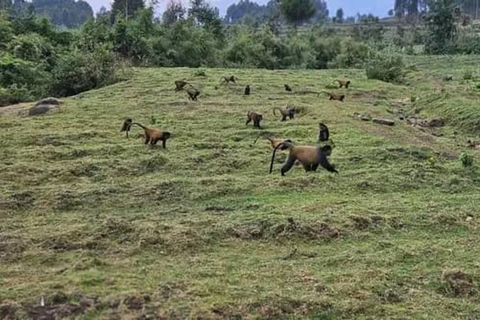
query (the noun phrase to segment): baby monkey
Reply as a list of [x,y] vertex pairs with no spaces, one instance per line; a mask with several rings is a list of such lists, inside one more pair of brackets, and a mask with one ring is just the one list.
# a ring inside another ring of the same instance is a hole
[[261,129],[260,124],[260,123],[263,119],[263,115],[259,113],[249,110],[247,114],[247,118],[246,125],[253,121],[254,127]]
[[282,116],[281,122],[282,121],[286,121],[288,116],[289,119],[294,119],[294,116],[296,112],[295,108],[290,106],[288,106],[284,109],[278,107],[274,107],[273,110],[274,115],[276,116],[275,111],[278,110],[279,110]]
[[340,88],[344,87],[348,89],[348,87],[351,83],[351,81],[349,80],[336,80],[337,83],[338,81],[339,87]]

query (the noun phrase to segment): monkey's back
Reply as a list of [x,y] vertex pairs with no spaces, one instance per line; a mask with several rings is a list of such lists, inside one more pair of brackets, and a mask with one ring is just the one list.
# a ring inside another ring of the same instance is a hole
[[319,151],[317,147],[311,146],[297,146],[292,149],[293,154],[297,157],[298,161],[299,160],[304,164],[309,164],[318,163],[319,161]]

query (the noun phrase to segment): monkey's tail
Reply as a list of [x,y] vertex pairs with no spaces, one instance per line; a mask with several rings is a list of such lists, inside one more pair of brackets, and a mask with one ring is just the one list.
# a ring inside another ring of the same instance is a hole
[[143,129],[145,130],[148,129],[144,126],[138,123],[132,123],[131,125],[130,123],[129,129],[130,131],[131,126],[136,125],[137,125]]
[[[276,146],[273,151],[271,160],[270,169],[269,173],[271,174],[273,170],[273,164],[276,152],[280,147],[283,150],[287,149],[292,150],[290,149],[294,146],[289,138],[288,140],[286,140]],[[284,148],[286,149],[283,149]]]
[[275,111],[277,110],[281,111],[281,108],[277,107],[273,107],[273,113],[276,117],[276,115]]
[[260,133],[256,139],[255,139],[253,144],[257,144],[255,143],[257,142],[259,138],[263,136],[263,133]]
[[319,148],[319,161],[320,165],[328,171],[331,172],[339,174],[337,173],[339,173],[335,168],[334,166],[330,164],[327,158],[326,154],[329,152],[331,152],[331,146],[325,146],[321,148]]
[[275,148],[272,153],[270,168],[269,174],[271,174],[273,170],[273,165],[275,156],[277,149],[284,145],[283,141],[282,143],[278,144]]
[[321,91],[317,93],[317,97],[321,95],[320,94],[324,93],[325,94],[330,95],[330,93],[326,91]]

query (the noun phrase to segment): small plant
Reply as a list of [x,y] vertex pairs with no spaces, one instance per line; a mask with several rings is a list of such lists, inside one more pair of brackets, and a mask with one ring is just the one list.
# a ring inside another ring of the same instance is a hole
[[464,74],[463,79],[466,80],[472,80],[473,78],[473,72],[471,71],[466,71]]
[[202,69],[197,69],[194,74],[195,77],[206,77],[207,75],[206,76],[206,71]]
[[462,153],[459,157],[459,159],[464,167],[470,167],[474,164],[473,163],[474,160],[472,155],[469,155],[465,153]]
[[156,117],[152,115],[150,118],[150,123],[151,125],[155,125],[157,121]]
[[425,164],[426,166],[431,168],[435,166],[437,162],[437,158],[433,156],[432,156],[426,160]]

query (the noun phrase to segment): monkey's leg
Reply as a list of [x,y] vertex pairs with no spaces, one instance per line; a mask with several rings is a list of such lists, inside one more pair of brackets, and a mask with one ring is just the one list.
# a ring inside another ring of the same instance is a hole
[[306,164],[308,165],[303,165],[304,170],[307,172],[312,171],[312,167],[311,164]]
[[166,146],[166,139],[163,139],[162,142],[162,146],[165,150]]
[[151,145],[156,145],[159,139],[152,139],[151,141]]
[[313,164],[311,167],[312,171],[314,171],[315,172],[318,168],[319,164]]
[[144,137],[147,138],[145,140],[145,144],[149,144],[150,140],[150,137],[148,136]]
[[253,120],[250,118],[248,118],[246,122],[246,126],[247,125]]
[[281,122],[286,121],[286,117],[288,116],[284,115],[283,114],[281,121],[283,121]]
[[285,176],[285,173],[289,171],[293,166],[296,160],[296,157],[294,156],[289,155],[284,165],[282,166],[281,171],[281,175],[284,176]]

